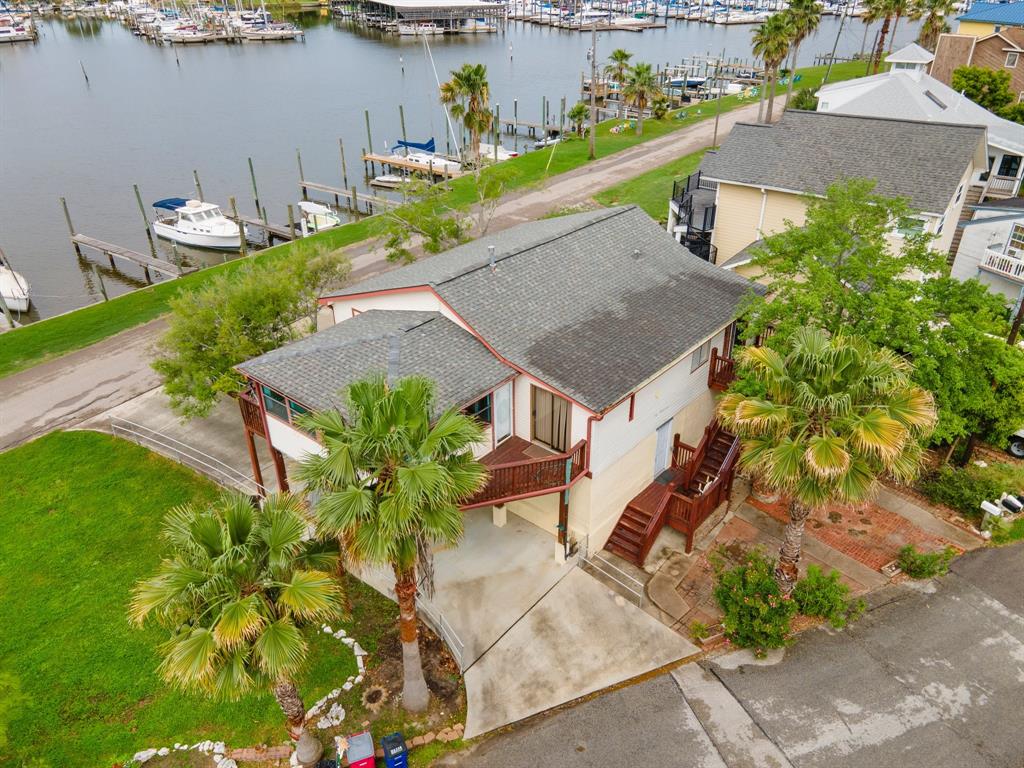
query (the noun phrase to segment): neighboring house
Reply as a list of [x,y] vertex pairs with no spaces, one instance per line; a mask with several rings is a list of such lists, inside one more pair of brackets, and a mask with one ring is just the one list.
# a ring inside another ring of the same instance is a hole
[[[971,180],[986,166],[986,129],[982,126],[966,126],[953,123],[921,122],[787,109],[780,121],[772,125],[737,123],[719,151],[705,155],[699,171],[683,186],[696,192],[670,202],[669,231],[683,238],[679,222],[685,222],[689,211],[707,204],[707,192],[714,193],[712,221],[710,244],[717,250],[715,263],[735,269],[744,265],[732,260],[755,241],[784,229],[787,221],[800,225],[805,220],[806,195],[823,196],[831,184],[844,179],[866,178],[875,180],[877,194],[904,197],[917,212],[918,229],[937,235],[931,247],[948,252]],[[894,241],[906,234],[893,229]]]
[[[296,427],[295,417],[307,411],[343,406],[338,395],[349,382],[374,371],[393,377],[422,373],[437,382],[438,408],[458,407],[478,417],[488,428],[476,455],[492,469],[489,483],[466,507],[492,507],[495,524],[503,525],[509,511],[549,532],[564,557],[572,541],[586,541],[593,552],[613,534],[614,550],[640,563],[665,520],[689,534],[727,494],[738,447],[732,437],[713,429],[713,391],[730,378],[735,309],[754,287],[747,280],[693,257],[638,208],[628,207],[572,215],[525,224],[380,275],[321,298],[329,328],[237,366],[250,381],[250,394],[239,399],[251,448],[253,435],[265,437],[277,459],[280,486],[286,487],[282,455],[295,459],[320,450],[315,438]],[[622,511],[642,494],[672,509],[649,517],[637,531],[636,514]]]
[[1010,88],[1018,102],[1024,95],[1024,28],[1010,27],[997,32],[976,36],[972,34],[941,34],[937,42],[934,58],[929,70],[931,76],[951,87],[953,72],[960,67],[971,66],[1006,72],[1010,75]]
[[1010,29],[1024,27],[1024,7],[1018,2],[994,2],[988,3],[976,2],[971,5],[970,10],[957,18],[958,24],[956,32],[960,34],[982,37]]
[[972,194],[968,195],[967,205],[982,199],[1012,197],[1018,193],[1024,172],[1024,125],[999,117],[927,74],[925,70],[931,54],[913,43],[888,58],[893,67],[890,71],[869,77],[826,85],[818,91],[818,112],[826,112],[930,122],[956,123],[966,125],[984,125],[987,130],[987,166],[977,170],[971,180]]
[[960,224],[963,231],[951,270],[951,276],[961,280],[976,279],[987,286],[990,291],[1003,295],[1015,308],[1024,297],[1024,198],[1013,199],[974,206],[973,218]]

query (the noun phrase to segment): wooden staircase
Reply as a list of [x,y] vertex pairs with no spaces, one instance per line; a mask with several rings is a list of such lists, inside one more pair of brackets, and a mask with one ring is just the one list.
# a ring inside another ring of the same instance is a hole
[[700,443],[694,447],[681,442],[679,436],[675,436],[671,468],[642,491],[628,503],[605,545],[606,549],[637,565],[642,566],[656,537],[666,522],[687,534],[687,552],[692,545],[693,531],[728,494],[738,453],[738,440],[714,422],[707,427]]
[[948,265],[952,265],[954,260],[963,235],[963,231],[962,223],[971,220],[974,212],[974,206],[979,203],[982,195],[982,188],[973,185],[969,185],[965,193],[965,199],[950,246],[947,257]]

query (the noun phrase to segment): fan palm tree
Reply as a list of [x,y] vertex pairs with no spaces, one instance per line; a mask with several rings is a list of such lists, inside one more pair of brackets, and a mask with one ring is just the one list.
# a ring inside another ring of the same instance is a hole
[[578,136],[582,137],[584,134],[583,127],[589,116],[589,106],[583,102],[579,102],[571,108],[567,114],[569,120]]
[[636,135],[642,135],[643,129],[643,113],[649,104],[661,91],[654,72],[650,64],[646,63],[637,63],[628,70],[622,92],[624,100],[637,109],[637,122]]
[[489,88],[486,66],[481,64],[473,65],[466,63],[460,69],[451,71],[451,79],[441,85],[440,94],[442,103],[451,106],[451,115],[462,122],[470,137],[470,152],[474,163],[479,163],[480,144],[481,136],[491,130],[493,116],[489,106]]
[[940,34],[949,31],[950,27],[946,19],[955,11],[955,0],[917,0],[916,4],[918,13],[922,16],[923,20],[918,39],[919,44],[928,49],[934,51]]
[[886,40],[894,17],[901,12],[901,7],[905,7],[906,0],[865,0],[865,12],[863,18],[866,25],[881,20],[882,24],[876,44],[875,49],[872,53],[872,73],[877,73],[880,66]]
[[303,426],[319,435],[324,451],[303,461],[300,474],[323,491],[313,513],[321,533],[344,541],[350,561],[392,568],[395,575],[403,658],[403,705],[410,711],[423,711],[430,702],[419,651],[416,615],[417,567],[432,544],[455,544],[462,535],[463,523],[459,504],[479,490],[487,479],[486,468],[472,457],[472,446],[484,438],[478,422],[452,408],[432,421],[434,410],[434,384],[421,377],[406,377],[390,385],[382,375],[352,383],[345,392],[346,412],[326,411],[304,416]]
[[[765,122],[771,122],[776,85],[779,67],[788,54],[792,34],[790,22],[787,14],[783,12],[771,16],[752,33],[752,49],[755,56],[764,62],[764,71],[763,92],[767,92],[767,112],[764,116]],[[763,120],[760,107],[758,121]],[[764,94],[762,94],[762,105],[764,101]]]
[[775,575],[780,586],[787,595],[797,580],[804,525],[809,513],[833,503],[866,499],[879,476],[886,475],[904,482],[915,477],[922,455],[921,441],[935,424],[936,414],[932,394],[911,383],[911,366],[890,350],[871,347],[866,341],[838,335],[831,338],[822,329],[805,327],[792,334],[785,357],[769,347],[744,348],[738,359],[741,378],[763,393],[754,397],[731,391],[718,402],[718,416],[724,427],[741,437],[741,464],[768,488],[790,495],[789,514]]
[[604,68],[604,72],[605,76],[617,84],[619,88],[619,104],[618,115],[621,119],[623,115],[624,104],[622,91],[630,65],[629,64],[633,54],[623,49],[619,48],[612,51],[609,57],[609,62]]
[[789,75],[787,87],[787,105],[792,96],[797,58],[800,45],[807,37],[817,29],[821,22],[822,6],[815,0],[790,0],[788,8],[784,13],[788,14],[791,30]]
[[891,35],[889,41],[888,49],[887,53],[892,54],[900,19],[905,17],[911,20],[916,20],[920,18],[920,13],[918,5],[915,0],[893,0],[894,4],[894,21]]
[[305,624],[319,625],[340,616],[341,590],[329,572],[339,554],[333,545],[307,540],[308,525],[300,498],[288,495],[270,496],[257,508],[246,495],[226,491],[206,508],[187,505],[171,510],[164,523],[162,534],[170,550],[152,577],[136,584],[129,608],[130,620],[138,626],[151,619],[169,631],[168,639],[160,645],[160,672],[167,681],[184,690],[201,692],[219,699],[233,700],[261,687],[269,687],[285,715],[290,735],[296,739],[302,732],[306,710],[294,679],[306,660],[307,646],[302,629]]

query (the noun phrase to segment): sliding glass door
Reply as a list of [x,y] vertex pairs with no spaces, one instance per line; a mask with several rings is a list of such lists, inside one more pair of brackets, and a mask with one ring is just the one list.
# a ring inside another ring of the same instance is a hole
[[569,445],[571,405],[568,400],[547,390],[532,385],[531,392],[532,424],[532,439],[560,452],[567,450]]

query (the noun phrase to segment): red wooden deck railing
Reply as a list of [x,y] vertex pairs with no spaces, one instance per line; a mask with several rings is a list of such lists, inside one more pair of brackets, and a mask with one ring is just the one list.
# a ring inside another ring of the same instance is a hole
[[487,485],[461,508],[466,509],[502,503],[563,490],[573,485],[583,474],[586,468],[586,440],[581,440],[566,452],[537,459],[528,459],[500,464],[488,467],[490,475]]
[[723,501],[729,498],[737,460],[739,455],[739,439],[734,439],[724,459],[718,475],[699,496],[692,496],[673,491],[669,496],[667,506],[667,524],[686,535],[686,554],[692,551],[694,532]]
[[735,362],[733,358],[725,356],[721,356],[718,352],[717,348],[712,348],[708,373],[708,387],[712,389],[721,390],[726,389],[735,377]]
[[265,437],[265,431],[263,417],[259,405],[248,393],[242,392],[237,397],[244,424],[247,429],[254,434],[261,437]]

